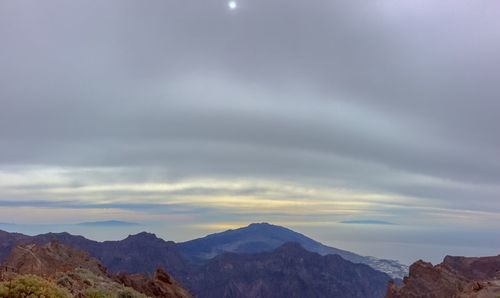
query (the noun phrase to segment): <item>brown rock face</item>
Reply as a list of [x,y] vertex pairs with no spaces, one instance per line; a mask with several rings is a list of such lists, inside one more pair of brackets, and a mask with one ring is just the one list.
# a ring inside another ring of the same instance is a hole
[[164,297],[187,298],[192,296],[183,288],[166,272],[160,268],[155,273],[153,279],[143,274],[127,274],[121,273],[114,278],[123,285],[133,288],[138,291],[152,297]]
[[435,266],[429,263],[419,260],[410,266],[409,277],[405,278],[402,286],[398,287],[393,283],[389,283],[386,298],[393,298],[420,297],[425,298],[458,297],[500,297],[500,256],[475,258],[457,257],[447,256],[442,263]]
[[500,256],[482,257],[462,257],[446,256],[443,262],[444,265],[458,272],[467,278],[472,279],[480,280],[484,280],[495,279],[500,278]]

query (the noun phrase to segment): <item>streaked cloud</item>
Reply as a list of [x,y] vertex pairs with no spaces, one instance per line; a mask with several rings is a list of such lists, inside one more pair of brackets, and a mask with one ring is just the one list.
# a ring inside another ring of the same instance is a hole
[[346,224],[354,224],[371,225],[394,225],[394,223],[385,221],[377,220],[344,220],[346,221],[341,221],[341,223]]

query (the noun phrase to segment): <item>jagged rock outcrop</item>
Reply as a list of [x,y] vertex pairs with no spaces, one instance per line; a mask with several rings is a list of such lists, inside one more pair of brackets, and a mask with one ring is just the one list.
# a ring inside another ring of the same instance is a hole
[[394,283],[390,283],[387,291],[386,298],[393,298],[420,297],[425,298],[458,297],[500,297],[500,256],[472,258],[447,256],[442,263],[434,266],[430,263],[419,260],[410,266],[409,276],[404,279],[402,286],[398,287]]
[[180,298],[185,297],[190,297],[189,292],[180,286],[178,282],[173,279],[164,269],[160,268],[156,270],[153,279],[143,274],[129,274],[121,273],[116,276],[115,279],[124,285],[135,289],[151,297],[176,297]]

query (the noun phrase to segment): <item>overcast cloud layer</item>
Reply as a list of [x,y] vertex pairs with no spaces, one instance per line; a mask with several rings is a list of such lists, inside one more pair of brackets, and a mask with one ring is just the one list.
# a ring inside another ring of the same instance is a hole
[[[1,1],[0,9],[0,221],[22,224],[55,223],[116,219],[192,226],[191,235],[257,221],[271,221],[315,233],[318,239],[334,244],[339,239],[354,240],[330,229],[343,221],[386,221],[394,224],[376,228],[386,241],[411,241],[398,236],[431,233],[435,238],[414,241],[457,243],[441,235],[459,231],[500,229],[492,224],[500,219],[500,83],[500,4],[496,1],[449,1],[411,0],[339,1],[239,0],[237,10],[229,10],[225,0],[163,1]],[[345,229],[362,238],[374,232],[344,225]],[[188,234],[171,229],[164,233],[174,241]],[[486,241],[482,247],[499,247]],[[436,225],[450,230],[435,231]]]

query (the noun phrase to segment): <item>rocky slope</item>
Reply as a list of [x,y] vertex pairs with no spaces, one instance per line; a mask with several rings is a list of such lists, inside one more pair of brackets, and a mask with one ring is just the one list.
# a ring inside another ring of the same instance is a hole
[[11,252],[14,247],[19,244],[26,243],[30,241],[32,237],[18,233],[12,233],[0,230],[0,263],[7,258],[7,257]]
[[409,276],[404,279],[403,285],[399,287],[390,282],[386,298],[423,297],[429,298],[452,297],[476,297],[480,298],[495,297],[500,297],[500,256],[472,258],[447,256],[442,263],[434,266],[430,263],[419,260],[410,266]]
[[34,244],[22,245],[15,247],[2,265],[15,269],[16,273],[21,274],[32,274],[47,277],[54,277],[56,273],[67,272],[80,268],[86,269],[98,275],[107,275],[105,267],[97,260],[89,256],[86,252],[63,245],[55,241],[52,241],[44,245],[38,245]]
[[296,243],[287,243],[271,252],[252,254],[244,254],[226,253],[212,259],[197,272],[184,282],[198,298],[250,297],[255,298],[271,297],[275,298],[286,297],[347,297],[351,298],[362,297],[383,297],[390,277],[386,274],[375,270],[365,264],[355,264],[345,260],[337,255],[322,256],[316,253],[309,252]]
[[286,228],[266,223],[261,223],[257,224],[252,224],[246,227],[213,234],[197,239],[178,244],[180,251],[188,258],[194,262],[200,263],[221,254],[225,252],[244,253],[254,253],[271,251],[288,242],[294,242],[298,243],[307,250],[313,252],[323,255],[336,254],[347,260],[356,263],[361,263],[366,264],[377,270],[387,273],[392,277],[402,279],[408,272],[408,266],[402,264],[394,260],[379,259],[374,257],[366,257],[347,251],[324,245],[306,236]]
[[[97,260],[85,252],[59,243],[55,240],[43,245],[33,244],[16,246],[0,267],[0,280],[14,280],[20,276],[31,275],[39,276],[53,282],[57,285],[67,289],[74,297],[135,297],[139,298],[146,297],[191,297],[189,293],[184,289],[167,273],[160,269],[152,279],[146,276],[130,276],[123,274],[116,276],[107,272],[106,268]],[[140,283],[124,282],[126,280],[140,280]]]

